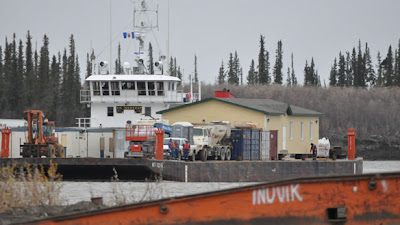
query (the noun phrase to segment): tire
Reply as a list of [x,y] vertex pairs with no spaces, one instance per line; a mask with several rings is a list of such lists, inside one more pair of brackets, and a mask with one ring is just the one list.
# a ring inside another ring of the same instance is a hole
[[196,157],[194,150],[190,159],[193,163],[194,162]]
[[201,159],[202,161],[206,161],[207,159],[207,153],[206,149],[204,149],[200,151]]
[[47,156],[50,158],[55,158],[56,156],[56,151],[54,146],[53,145],[49,145],[48,148]]
[[227,161],[231,160],[231,152],[230,148],[227,148],[226,153],[226,159]]
[[225,148],[221,148],[220,156],[220,160],[223,161],[225,160],[225,156],[226,152],[225,154]]
[[57,157],[64,158],[65,158],[65,150],[63,146],[62,145],[58,145],[57,148],[57,155],[56,153]]

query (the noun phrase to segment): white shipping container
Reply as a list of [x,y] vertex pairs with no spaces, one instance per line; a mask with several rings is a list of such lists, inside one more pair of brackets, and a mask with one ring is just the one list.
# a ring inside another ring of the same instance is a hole
[[270,160],[270,131],[262,131],[261,134],[261,141],[260,145],[261,151],[261,160],[266,161],[266,160]]

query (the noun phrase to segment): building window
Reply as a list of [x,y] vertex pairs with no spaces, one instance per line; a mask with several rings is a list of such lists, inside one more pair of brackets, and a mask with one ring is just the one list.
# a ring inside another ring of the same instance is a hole
[[155,94],[155,82],[148,82],[148,92],[150,96],[154,96]]
[[135,82],[122,82],[122,90],[135,90]]
[[162,82],[158,82],[156,83],[157,85],[157,96],[164,96],[164,83]]
[[314,139],[313,138],[313,122],[310,122],[310,140]]
[[118,96],[120,95],[119,82],[111,82],[111,91],[112,95],[118,95]]
[[151,107],[145,107],[145,116],[151,116]]
[[140,95],[145,96],[146,94],[146,83],[144,82],[137,82],[138,95]]
[[290,121],[290,140],[293,140],[293,121]]
[[301,140],[304,140],[304,136],[303,127],[303,122],[301,122]]
[[100,96],[100,82],[93,82],[93,95],[96,96]]
[[107,107],[107,116],[112,116],[110,117],[114,116],[114,107]]
[[109,94],[109,86],[108,82],[101,82],[102,86],[102,95],[104,96],[108,96]]

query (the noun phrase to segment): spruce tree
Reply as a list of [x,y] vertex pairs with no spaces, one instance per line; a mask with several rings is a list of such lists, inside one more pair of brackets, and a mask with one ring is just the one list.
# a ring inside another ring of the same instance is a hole
[[29,31],[28,31],[26,36],[25,61],[25,79],[24,86],[25,88],[24,95],[26,106],[27,108],[31,108],[34,102],[35,86],[36,82],[37,83],[35,75],[33,58],[32,41],[32,36],[31,36]]
[[382,64],[384,65],[384,85],[387,87],[389,87],[393,85],[393,57],[392,48],[390,44],[386,58],[383,62]]
[[148,67],[149,74],[154,74],[154,63],[153,54],[153,50],[151,42],[149,42],[149,49],[148,47],[149,51],[148,50],[149,54],[148,52],[149,61],[147,62],[149,62]]
[[253,59],[252,59],[249,71],[248,70],[247,83],[249,85],[254,85],[256,84],[256,80],[254,79],[256,79],[255,75],[256,77],[255,70],[255,64]]
[[366,43],[364,59],[365,63],[366,75],[366,82],[371,86],[375,85],[376,79],[375,71],[373,67],[371,57],[369,48],[367,43]]
[[292,52],[291,57],[291,82],[293,86],[296,86],[297,84],[297,79],[295,75],[294,66],[294,57]]
[[352,70],[351,61],[350,53],[348,52],[346,52],[346,64],[345,62],[346,67],[345,71],[346,77],[346,85],[344,86],[348,87],[353,86],[353,82],[354,78]]
[[123,70],[122,71],[121,58],[121,47],[119,42],[118,45],[118,52],[117,59],[115,61],[115,74],[122,74]]
[[[3,97],[4,82],[3,67],[3,56],[2,47],[0,44],[0,107],[3,108],[1,104],[1,100]],[[0,111],[0,116],[2,116],[1,113]]]
[[268,76],[266,72],[266,65],[265,47],[264,48],[265,43],[264,38],[261,34],[260,36],[260,47],[258,61],[258,82],[261,84],[268,84]]
[[291,79],[290,67],[288,67],[287,72],[287,81],[286,79],[287,86],[292,86]]
[[346,68],[344,55],[341,55],[341,53],[339,53],[339,57],[338,74],[338,82],[337,86],[344,87],[346,84]]
[[177,75],[177,76],[181,81],[182,79],[182,73],[180,67],[181,66],[178,66]]
[[238,56],[237,51],[235,51],[233,62],[233,84],[239,85],[237,84],[239,84],[240,68],[240,62]]
[[337,85],[337,61],[335,57],[334,62],[334,63],[331,68],[329,80],[329,86],[333,86],[332,87]]
[[274,83],[277,84],[282,84],[283,75],[282,72],[283,63],[282,60],[282,53],[283,55],[282,48],[282,41],[278,41],[276,53],[276,59],[274,68],[273,72],[274,78]]
[[176,58],[175,56],[173,63],[173,72],[172,72],[174,77],[177,77],[177,63]]
[[225,77],[224,64],[222,59],[221,67],[219,69],[218,80],[218,84],[220,85],[224,84],[225,80]]
[[395,54],[395,64],[394,81],[396,86],[400,86],[400,40],[399,38],[398,48]]
[[376,85],[379,86],[383,86],[384,82],[382,64],[382,59],[379,51],[378,50],[377,57],[377,65],[376,65],[378,69],[377,72],[377,76]]
[[198,78],[197,63],[197,56],[195,53],[194,62],[194,83],[198,83]]
[[309,75],[309,68],[307,59],[305,64],[304,71],[304,86],[308,86],[311,85],[311,81]]
[[170,76],[174,76],[173,70],[174,70],[173,58],[171,55],[169,63],[169,70],[168,71]]
[[234,65],[233,56],[231,52],[230,55],[228,63],[228,84],[232,84],[231,85],[235,84],[236,80],[234,72]]
[[11,53],[11,60],[10,69],[11,73],[9,74],[8,85],[9,88],[7,100],[9,101],[10,111],[11,115],[9,116],[12,118],[17,118],[17,115],[21,115],[22,112],[19,112],[19,106],[23,103],[21,102],[22,98],[21,99],[22,92],[20,91],[21,85],[22,84],[23,84],[22,80],[19,80],[18,73],[18,62],[16,38],[15,32],[13,35],[13,39],[12,43],[10,47]]
[[358,65],[357,56],[355,48],[354,47],[352,51],[351,62],[351,67],[353,78],[353,85],[356,87],[360,86],[359,81],[359,70]]
[[24,85],[25,64],[23,49],[24,48],[22,40],[20,40],[19,43],[18,51],[17,68],[17,75],[16,73],[17,78],[17,82],[19,82],[15,85],[18,86],[20,90],[17,97],[18,98],[17,109],[16,109],[18,114],[21,114],[24,110],[25,102],[23,90],[25,90]]

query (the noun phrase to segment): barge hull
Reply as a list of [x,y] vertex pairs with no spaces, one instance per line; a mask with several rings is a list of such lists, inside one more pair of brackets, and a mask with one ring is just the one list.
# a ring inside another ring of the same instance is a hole
[[176,198],[172,198],[145,203],[126,205],[73,215],[50,218],[46,220],[36,221],[32,224],[308,224],[400,224],[400,172],[391,174],[374,174],[332,177],[306,178],[259,184],[251,186]]

